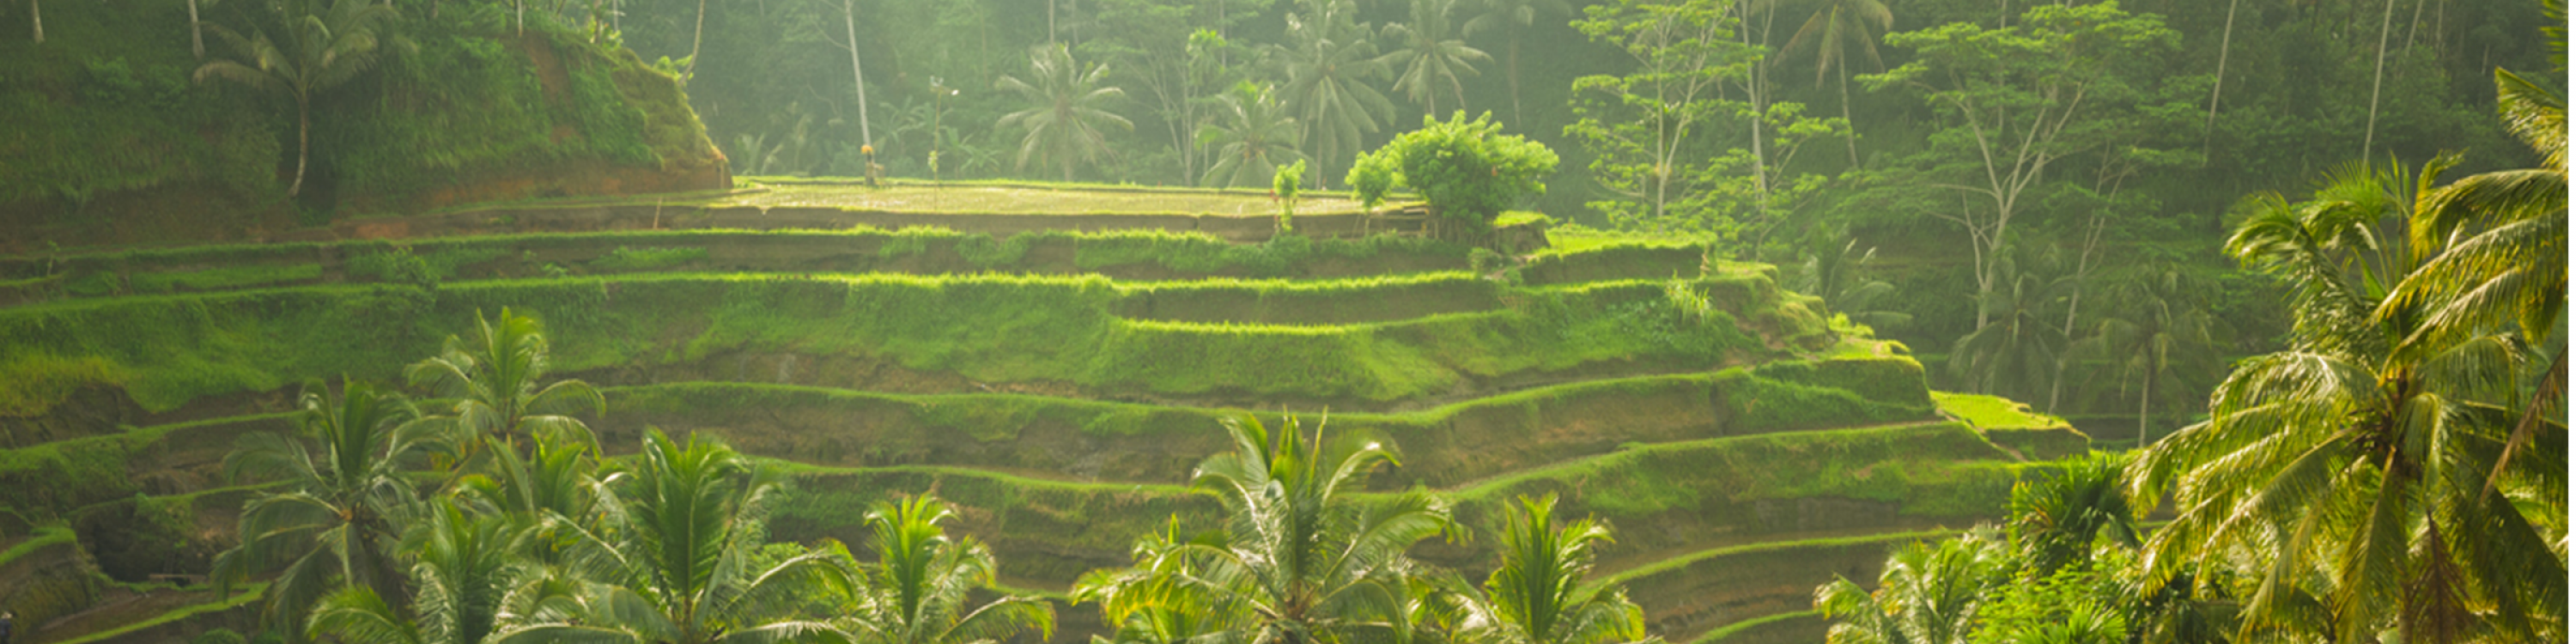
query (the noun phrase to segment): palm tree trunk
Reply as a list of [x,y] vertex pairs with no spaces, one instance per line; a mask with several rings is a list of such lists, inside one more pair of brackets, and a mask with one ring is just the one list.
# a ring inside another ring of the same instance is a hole
[[2394,0],[2384,0],[2383,23],[2378,45],[2374,75],[2373,91],[2365,128],[2365,140],[2360,156],[2366,160],[2369,156],[2375,133],[2375,122],[2384,75],[2386,46],[2390,29],[2390,20],[2393,16],[2393,8]]
[[[857,47],[858,43],[855,36],[854,4],[852,0],[844,0],[845,8],[845,31],[853,65],[854,81],[858,103],[859,118],[862,131],[862,146],[872,146],[873,140],[868,117],[863,74]],[[873,164],[873,154],[869,161]]]
[[309,152],[309,100],[299,93],[297,100],[299,111],[299,131],[297,164],[294,178],[287,193],[290,198],[299,194],[301,183],[304,179]]
[[2147,440],[2149,404],[2152,399],[2152,388],[2156,373],[2156,369],[2150,367],[2142,385],[2142,389],[2139,416],[2139,428],[2138,449],[2144,449],[2148,444]]
[[1847,151],[1852,169],[1857,169],[1858,165],[1856,146],[1856,129],[1851,126],[1852,120],[1850,109],[1848,87],[1848,70],[1845,62],[1838,57],[1836,64],[1837,70],[1840,75],[1841,111],[1847,127],[1846,132]]
[[706,0],[699,0],[697,15],[692,37],[692,46],[688,64],[682,71],[681,78],[684,88],[686,83],[693,75],[694,68],[699,54],[702,41],[703,25],[706,12]]
[[1518,78],[1518,68],[1519,30],[1510,26],[1507,20],[1506,25],[1509,36],[1507,42],[1507,89],[1512,98],[1513,120],[1512,125],[1517,128],[1526,126],[1522,114]]
[[40,4],[41,0],[30,0],[31,17],[33,25],[33,41],[37,44],[43,44],[44,38],[41,17]]
[[2214,125],[2214,119],[2224,81],[2228,51],[2232,40],[2232,27],[2238,4],[2238,0],[2231,0],[2228,13],[2222,33],[2222,45],[2216,75],[2204,128],[2204,148],[2208,145]]
[[189,13],[189,22],[192,40],[192,54],[201,61],[204,57],[202,34],[199,19],[198,5],[197,0],[188,0],[187,5]]

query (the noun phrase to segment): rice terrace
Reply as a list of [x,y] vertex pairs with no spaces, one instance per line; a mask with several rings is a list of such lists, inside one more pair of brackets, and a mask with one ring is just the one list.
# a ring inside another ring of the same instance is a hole
[[0,644],[524,644],[529,642],[971,644],[2139,644],[2566,641],[2564,4],[2499,0],[1914,5],[1867,0],[601,0],[279,0],[113,4],[35,0],[1,11],[0,322]]

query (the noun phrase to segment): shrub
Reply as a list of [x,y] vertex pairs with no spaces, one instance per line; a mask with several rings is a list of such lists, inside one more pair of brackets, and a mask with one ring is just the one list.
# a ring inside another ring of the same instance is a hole
[[1490,225],[1495,216],[1528,197],[1546,193],[1541,179],[1555,172],[1559,157],[1545,145],[1517,136],[1498,135],[1501,125],[1490,122],[1490,113],[1468,122],[1462,110],[1445,123],[1426,116],[1423,128],[1402,134],[1376,151],[1364,154],[1355,163],[1346,180],[1366,206],[1374,209],[1394,187],[1405,187],[1422,195],[1440,215]]

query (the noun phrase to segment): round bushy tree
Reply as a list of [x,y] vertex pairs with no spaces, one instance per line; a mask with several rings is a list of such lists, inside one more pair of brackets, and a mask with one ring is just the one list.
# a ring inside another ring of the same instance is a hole
[[1554,172],[1560,159],[1550,148],[1520,136],[1498,134],[1501,126],[1490,121],[1490,112],[1468,122],[1462,110],[1445,122],[1425,116],[1423,128],[1402,134],[1376,151],[1360,156],[1346,181],[1369,207],[1376,207],[1395,187],[1407,188],[1421,195],[1440,216],[1489,224],[1495,216],[1526,198],[1546,192],[1540,179]]

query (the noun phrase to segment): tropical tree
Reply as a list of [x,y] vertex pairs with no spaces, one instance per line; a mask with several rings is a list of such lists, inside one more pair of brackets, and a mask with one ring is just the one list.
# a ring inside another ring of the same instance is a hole
[[2156,391],[2184,391],[2188,386],[2185,375],[2215,370],[2212,331],[2215,321],[2187,292],[2179,267],[2151,267],[2112,289],[2113,312],[2103,318],[2092,336],[2074,343],[2069,353],[2109,359],[2112,370],[2118,373],[2123,392],[2134,382],[2138,388],[2138,445],[2145,446]]
[[1642,609],[1627,600],[1622,589],[1587,579],[1593,566],[1593,544],[1612,541],[1609,526],[1586,518],[1559,525],[1554,519],[1555,495],[1538,498],[1520,497],[1517,506],[1508,510],[1500,530],[1499,567],[1487,577],[1480,596],[1467,603],[1474,616],[1466,621],[1466,640],[1496,644],[1602,644],[1646,641]]
[[281,491],[263,493],[244,503],[238,525],[239,545],[216,556],[210,575],[222,596],[235,584],[283,559],[287,565],[262,593],[262,621],[292,629],[300,626],[318,599],[342,585],[361,587],[400,606],[407,598],[397,563],[403,531],[419,504],[402,468],[426,447],[423,433],[405,426],[413,412],[403,400],[359,381],[345,379],[337,396],[319,382],[308,386],[300,398],[296,437],[266,431],[244,435],[223,466],[229,479],[276,481]]
[[2374,315],[2387,320],[2407,308],[2438,301],[2422,328],[2402,342],[2397,351],[2408,353],[2449,344],[2478,329],[2513,326],[2534,346],[2555,348],[2519,418],[2509,446],[2529,445],[2549,414],[2564,403],[2566,346],[2555,334],[2565,309],[2566,275],[2567,159],[2567,136],[2564,100],[2506,70],[2497,69],[2498,111],[2508,130],[2540,156],[2543,167],[2490,172],[2466,177],[2433,192],[2424,215],[2410,221],[2409,240],[2415,249],[2437,248],[2441,240],[2459,238],[2398,284]]
[[[1892,12],[1882,0],[1823,0],[1818,8],[1783,47],[1783,53],[1792,55],[1803,50],[1812,50],[1817,62],[1816,79],[1820,85],[1829,68],[1837,75],[1843,119],[1850,122],[1849,73],[1848,67],[1851,51],[1856,49],[1874,65],[1884,66],[1877,49],[1878,33],[1888,30],[1893,24]],[[1859,166],[1856,148],[1856,135],[1847,129],[1845,135],[1850,166],[1855,168]],[[1789,60],[1784,56],[1779,63]]]
[[[2117,135],[2156,123],[2143,109],[2153,100],[2151,64],[2162,54],[2179,48],[2180,36],[2155,14],[2129,14],[2114,1],[2081,5],[2040,4],[2025,12],[2019,24],[1994,28],[1963,22],[1885,36],[1888,45],[1913,50],[1916,59],[1884,74],[1862,76],[1870,88],[1913,87],[1943,118],[1943,128],[1928,137],[1926,151],[1905,161],[1919,176],[1893,182],[1911,191],[1926,187],[1957,193],[1964,200],[1933,199],[1943,207],[1926,210],[1930,216],[1957,224],[1967,233],[1978,296],[1982,299],[2016,276],[1994,269],[2028,205],[2025,197],[2044,184],[2049,167],[2068,156],[2105,145]],[[1980,307],[1977,326],[1986,327],[1989,309]]]
[[1977,330],[1954,341],[1948,368],[1970,391],[2026,398],[2037,395],[2050,385],[2060,373],[2068,342],[2061,330],[2049,322],[2046,308],[2063,287],[2062,282],[2022,268],[2008,258],[1993,268],[2009,276],[1995,280],[2005,286],[1984,294],[1978,301],[1979,318],[1986,321]]
[[1325,443],[1320,424],[1310,440],[1299,436],[1301,426],[1292,419],[1275,435],[1248,414],[1225,422],[1236,450],[1207,458],[1195,471],[1196,485],[1219,496],[1230,514],[1226,530],[1170,549],[1140,569],[1179,572],[1169,583],[1186,587],[1203,605],[1234,611],[1207,623],[1214,637],[1250,642],[1295,643],[1341,641],[1367,637],[1400,637],[1409,631],[1416,566],[1403,552],[1418,541],[1450,529],[1447,506],[1420,489],[1364,504],[1343,494],[1360,486],[1374,467],[1395,462],[1395,455],[1370,435],[1352,431]]
[[787,640],[848,641],[848,637],[829,623],[800,617],[798,605],[810,597],[847,592],[846,552],[809,551],[762,570],[750,560],[766,538],[765,518],[784,492],[784,474],[755,464],[712,438],[694,434],[683,444],[654,429],[647,431],[633,466],[608,476],[600,507],[607,527],[585,539],[575,566],[584,582],[559,590],[546,603],[546,622],[515,628],[511,636],[529,641],[626,642],[637,644],[769,643]]
[[1828,644],[1964,644],[1976,626],[1984,600],[1998,587],[2011,580],[2011,559],[2007,547],[1990,534],[1975,532],[1934,545],[1915,541],[1892,553],[1882,569],[1876,590],[1865,590],[1851,580],[1839,577],[1816,589],[1815,607],[1832,623],[1827,633]]
[[1271,86],[1255,86],[1248,82],[1239,84],[1231,91],[1218,97],[1218,121],[1201,127],[1198,137],[1200,143],[1218,146],[1212,162],[1199,181],[1201,185],[1211,187],[1259,187],[1262,181],[1275,175],[1279,167],[1307,159],[1297,149],[1297,122],[1278,101]]
[[2149,448],[2131,470],[2133,499],[2172,494],[2178,517],[2149,540],[2149,583],[2176,576],[2183,561],[2233,561],[2247,579],[2239,636],[2290,630],[2348,642],[2389,633],[2411,642],[2447,643],[2483,638],[2539,641],[2564,639],[2567,572],[2563,551],[2566,477],[2564,442],[2536,441],[2527,456],[2505,457],[2518,423],[2528,360],[2526,338],[2512,327],[2471,323],[2441,329],[2442,314],[2464,296],[2397,298],[2391,292],[2463,242],[2461,236],[2435,237],[2436,249],[2413,248],[2388,229],[2437,216],[2439,174],[2457,159],[2446,155],[2414,173],[2357,166],[2341,171],[2309,201],[2293,205],[2275,194],[2257,198],[2255,214],[2227,242],[2229,254],[2285,280],[2295,288],[2290,349],[2245,360],[2212,394],[2210,418]]
[[1206,567],[1201,559],[1184,552],[1195,543],[1202,546],[1223,546],[1222,532],[1188,536],[1181,532],[1175,515],[1162,531],[1138,538],[1131,551],[1134,563],[1126,569],[1099,569],[1086,574],[1076,583],[1072,596],[1075,603],[1098,603],[1105,624],[1112,626],[1112,634],[1103,638],[1110,644],[1179,644],[1205,641],[1206,636],[1246,632],[1257,616],[1227,594],[1200,582]]
[[416,588],[409,613],[399,612],[372,589],[362,586],[348,587],[327,597],[315,610],[310,621],[310,635],[316,639],[354,644],[473,644],[535,640],[494,637],[503,631],[504,598],[517,588],[524,565],[519,558],[521,533],[506,516],[468,514],[449,499],[432,500],[426,521],[414,528],[402,544],[415,561],[409,575]]
[[1110,151],[1103,130],[1111,127],[1132,131],[1132,121],[1106,110],[1106,103],[1125,96],[1121,88],[1102,85],[1109,72],[1106,65],[1078,66],[1063,44],[1051,44],[1032,47],[1030,59],[1033,83],[1006,75],[996,80],[996,88],[1019,93],[1028,104],[1028,108],[1005,115],[996,124],[996,128],[1019,127],[1028,131],[1019,147],[1015,168],[1025,168],[1032,155],[1061,167],[1063,181],[1072,181],[1075,162],[1090,162]]
[[1572,9],[1565,0],[1481,0],[1477,5],[1477,13],[1464,26],[1466,34],[1472,35],[1499,30],[1504,33],[1506,40],[1504,61],[1506,69],[1507,92],[1512,96],[1512,123],[1516,126],[1525,126],[1520,105],[1519,73],[1518,54],[1523,33],[1537,25],[1544,24],[1541,19],[1572,15]]
[[404,370],[408,381],[455,400],[447,415],[423,419],[447,430],[467,455],[478,454],[489,441],[515,452],[519,439],[559,434],[586,444],[595,444],[587,425],[571,414],[583,412],[605,413],[605,398],[593,387],[577,378],[544,383],[550,367],[550,346],[538,321],[504,307],[494,319],[476,316],[477,332],[470,343],[454,335],[447,338],[439,355],[411,365]]
[[1323,189],[1329,164],[1335,159],[1356,153],[1363,144],[1363,135],[1378,132],[1381,119],[1392,119],[1392,103],[1371,84],[1390,73],[1386,62],[1379,54],[1370,28],[1353,20],[1357,9],[1353,0],[1307,0],[1307,14],[1288,13],[1287,44],[1275,53],[1284,63],[1287,79],[1285,100],[1309,144],[1301,149],[1316,151],[1314,185]]
[[2124,473],[2128,458],[2097,452],[2071,463],[2064,472],[2054,477],[2016,482],[2010,498],[2009,535],[2025,570],[2032,576],[2044,577],[2091,557],[2097,542],[2106,541],[2134,548],[2139,542],[2139,531],[2126,492]]
[[1437,90],[1445,82],[1460,106],[1464,107],[1463,86],[1458,79],[1462,76],[1476,76],[1474,61],[1491,61],[1485,52],[1469,46],[1451,30],[1451,14],[1459,0],[1412,0],[1410,4],[1411,22],[1386,25],[1383,31],[1386,38],[1399,43],[1396,49],[1380,59],[1391,68],[1403,70],[1395,80],[1395,88],[1425,108],[1425,116],[1437,116]]
[[[384,43],[379,33],[398,16],[391,4],[359,0],[280,0],[283,40],[272,40],[267,33],[255,30],[250,38],[218,24],[213,31],[233,48],[243,60],[213,60],[199,67],[193,75],[197,83],[218,77],[292,98],[298,111],[297,170],[287,193],[290,197],[299,193],[309,157],[312,101],[316,94],[348,81],[372,68]],[[395,39],[397,46],[408,46],[408,41]]]
[[1895,291],[1893,284],[1869,277],[1868,266],[1875,258],[1876,248],[1860,249],[1857,238],[1850,236],[1845,228],[1819,225],[1811,234],[1807,249],[1803,250],[1789,277],[1789,285],[1793,290],[1823,299],[1829,311],[1847,316],[1850,321],[1888,331],[1910,323],[1913,316],[1903,312],[1878,308],[1877,299]]
[[1715,0],[1623,0],[1584,7],[1585,16],[1572,24],[1594,42],[1618,46],[1637,63],[1627,75],[1596,74],[1578,78],[1573,85],[1576,122],[1565,127],[1565,135],[1582,143],[1595,156],[1590,168],[1597,182],[1615,198],[1586,203],[1624,228],[1658,233],[1695,232],[1708,227],[1690,221],[1707,208],[1698,207],[1726,178],[1718,159],[1726,146],[1707,139],[1702,131],[1714,120],[1749,108],[1720,96],[1724,84],[1748,77],[1760,51],[1734,38],[1732,4]]
[[991,590],[997,565],[991,551],[971,537],[951,540],[940,524],[956,515],[944,502],[924,495],[876,504],[867,517],[875,538],[876,563],[850,586],[858,591],[855,613],[845,619],[845,629],[857,635],[856,640],[876,644],[960,644],[1006,640],[1023,631],[1035,630],[1041,640],[1051,637],[1054,624],[1053,608],[1042,598],[1008,594],[979,606],[970,605],[969,593]]

